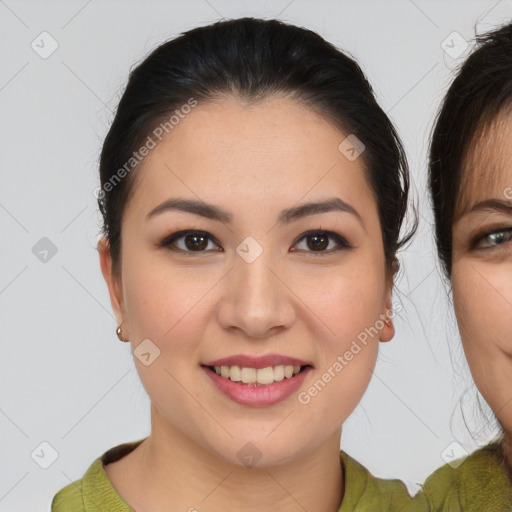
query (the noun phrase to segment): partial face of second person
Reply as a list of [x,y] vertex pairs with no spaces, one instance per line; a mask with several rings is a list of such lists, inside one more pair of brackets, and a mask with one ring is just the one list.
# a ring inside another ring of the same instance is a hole
[[[248,442],[253,443],[261,455],[260,465],[282,464],[326,446],[339,449],[340,425],[358,404],[371,378],[378,350],[378,340],[387,341],[393,337],[393,326],[378,320],[389,311],[392,277],[386,268],[379,216],[374,196],[368,184],[362,156],[351,162],[337,148],[346,135],[293,99],[273,98],[249,108],[233,97],[197,105],[144,160],[122,220],[122,274],[120,282],[113,282],[107,251],[100,252],[115,312],[134,348],[143,340],[151,339],[161,353],[148,367],[135,358],[139,375],[153,405],[152,431],[170,439],[177,438],[239,466],[238,451]],[[243,404],[220,391],[204,364],[227,356],[261,356],[275,354],[300,359],[311,366],[299,388],[287,397],[265,405]],[[169,199],[184,199],[212,205],[226,213],[221,221],[184,211],[166,210],[148,217],[149,212]],[[337,198],[344,202],[344,209],[284,217],[288,222],[279,222],[282,212],[310,202],[320,202]],[[362,331],[378,324],[379,330],[336,372],[332,369]],[[324,383],[306,404],[298,400],[299,392],[307,392],[319,379]],[[164,246],[170,235],[185,230],[198,230],[207,234],[197,239],[183,233]],[[319,230],[331,232],[316,239],[307,232]]]
[[[465,160],[462,170],[461,192],[453,225],[452,278],[454,306],[466,355],[476,384],[485,399],[496,414],[508,437],[512,435],[512,261],[512,114],[503,112],[476,139]],[[512,454],[508,455],[512,464]]]

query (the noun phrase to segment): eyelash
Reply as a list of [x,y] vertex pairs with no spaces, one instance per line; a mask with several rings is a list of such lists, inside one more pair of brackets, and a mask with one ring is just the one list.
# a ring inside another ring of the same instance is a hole
[[[496,229],[481,235],[477,236],[471,244],[473,249],[487,250],[491,250],[499,248],[503,245],[512,240],[512,227],[508,228]],[[495,245],[491,245],[484,247],[479,247],[479,245],[492,235],[504,235],[502,234],[508,235],[509,239]]]
[[[189,235],[196,235],[205,237],[218,244],[213,237],[206,232],[194,230],[184,230],[172,234],[166,237],[156,245],[160,247],[165,247],[172,251],[181,253],[187,256],[208,252],[207,250],[195,251],[186,250],[178,248],[172,245],[176,241]],[[346,249],[346,250],[354,248],[345,238],[338,234],[330,231],[320,230],[312,230],[301,235],[293,245],[297,245],[301,241],[309,237],[320,236],[326,237],[333,240],[338,244],[337,248],[324,251],[305,251],[317,255],[321,255],[330,254],[339,250]]]

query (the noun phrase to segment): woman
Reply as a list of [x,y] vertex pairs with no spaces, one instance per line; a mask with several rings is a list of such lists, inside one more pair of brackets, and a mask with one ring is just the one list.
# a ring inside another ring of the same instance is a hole
[[512,511],[512,340],[510,334],[512,315],[512,282],[510,273],[512,252],[512,24],[508,24],[478,39],[478,46],[463,65],[446,95],[434,129],[430,154],[430,188],[434,207],[437,247],[443,268],[452,285],[455,311],[467,360],[477,387],[494,412],[503,430],[502,438],[468,457],[456,470],[446,465],[427,480],[424,489],[433,510]]
[[280,22],[243,18],[191,30],[157,48],[132,72],[101,153],[98,201],[104,220],[103,236],[98,245],[101,267],[119,325],[118,339],[131,342],[138,372],[151,401],[151,434],[146,439],[117,446],[96,459],[82,479],[61,490],[53,500],[52,511],[134,510],[138,512],[172,510],[308,510],[325,511],[408,510],[412,503],[402,482],[379,480],[339,449],[342,424],[365,394],[376,361],[379,341],[388,342],[394,335],[391,298],[397,251],[411,235],[398,239],[407,204],[409,177],[404,150],[390,121],[375,101],[371,87],[357,64],[314,32]]

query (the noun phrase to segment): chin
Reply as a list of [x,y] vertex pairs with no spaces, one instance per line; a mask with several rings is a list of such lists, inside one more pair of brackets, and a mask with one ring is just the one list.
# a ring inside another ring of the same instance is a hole
[[243,437],[230,438],[222,443],[214,443],[207,448],[216,456],[224,460],[228,463],[237,466],[250,468],[255,467],[260,468],[278,466],[289,462],[295,459],[299,453],[297,447],[300,446],[300,440],[287,437],[287,442],[277,436],[273,439],[267,438],[263,432],[261,436],[248,435]]

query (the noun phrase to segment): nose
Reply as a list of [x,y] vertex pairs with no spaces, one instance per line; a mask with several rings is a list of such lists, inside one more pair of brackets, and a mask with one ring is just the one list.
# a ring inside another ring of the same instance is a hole
[[293,303],[293,293],[277,265],[267,257],[265,251],[254,261],[249,263],[237,255],[232,270],[228,273],[223,295],[218,310],[218,318],[221,325],[224,329],[232,331],[241,331],[249,338],[263,339],[274,335],[292,325],[295,319],[295,309]]

